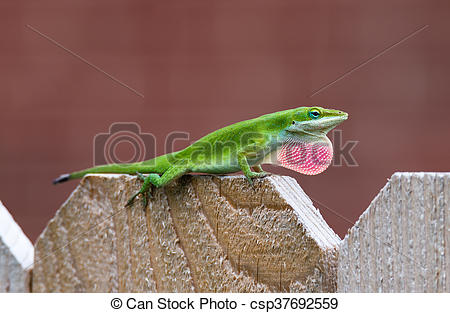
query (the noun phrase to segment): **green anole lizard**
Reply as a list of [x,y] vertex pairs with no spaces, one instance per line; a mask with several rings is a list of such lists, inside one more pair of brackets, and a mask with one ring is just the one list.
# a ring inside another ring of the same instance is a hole
[[186,173],[195,172],[199,173],[222,174],[233,173],[241,170],[251,184],[253,178],[263,177],[269,174],[262,169],[261,164],[276,164],[307,175],[316,175],[325,170],[331,162],[333,151],[331,143],[326,135],[329,131],[348,118],[348,114],[341,111],[316,107],[300,107],[293,109],[277,112],[233,124],[206,135],[183,150],[163,155],[150,160],[136,163],[102,165],[69,174],[65,174],[54,180],[54,184],[81,177],[91,173],[119,173],[136,174],[143,182],[141,189],[127,202],[127,206],[132,204],[138,195],[142,195],[145,207],[151,192],[151,186],[161,187]]

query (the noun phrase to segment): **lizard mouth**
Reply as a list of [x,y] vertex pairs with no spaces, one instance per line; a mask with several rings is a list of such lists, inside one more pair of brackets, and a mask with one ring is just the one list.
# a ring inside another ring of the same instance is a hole
[[317,136],[317,132],[321,133],[320,135],[326,134],[332,129],[344,121],[348,119],[348,113],[344,113],[341,115],[324,117],[316,120],[310,120],[301,122],[297,122],[287,130],[294,133],[302,133]]

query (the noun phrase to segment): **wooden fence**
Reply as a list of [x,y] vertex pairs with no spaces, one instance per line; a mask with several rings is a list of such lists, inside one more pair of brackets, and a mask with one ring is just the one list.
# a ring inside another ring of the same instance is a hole
[[253,187],[241,176],[184,176],[170,186],[156,191],[146,209],[139,203],[132,208],[124,208],[125,202],[140,185],[134,177],[126,175],[90,175],[85,178],[58,211],[36,242],[34,249],[4,207],[0,205],[0,291],[63,292],[343,292],[450,292],[450,173],[395,173],[344,239],[340,240],[326,223],[319,212],[293,178],[274,176],[256,180]]

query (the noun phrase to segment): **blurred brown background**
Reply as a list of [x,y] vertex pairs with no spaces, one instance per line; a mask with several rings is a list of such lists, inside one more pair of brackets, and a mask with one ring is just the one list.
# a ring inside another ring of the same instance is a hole
[[[73,1],[63,0],[39,1],[1,0],[0,7],[0,198],[32,240],[36,239],[54,213],[75,187],[78,181],[52,187],[51,180],[62,173],[91,166],[93,162],[93,139],[96,134],[107,132],[111,123],[132,121],[140,124],[143,132],[151,132],[158,137],[157,150],[162,152],[165,136],[172,131],[188,131],[192,140],[228,124],[267,113],[303,105],[317,105],[349,111],[350,119],[340,126],[344,140],[356,140],[360,142],[352,152],[359,167],[332,167],[323,174],[311,177],[302,176],[288,170],[276,169],[277,173],[294,176],[306,192],[322,206],[316,203],[327,221],[342,237],[394,171],[448,171],[450,155],[449,139],[450,1],[356,1],[283,1],[279,0],[167,1]],[[143,95],[143,98],[50,41],[44,34]],[[353,69],[401,40],[401,42],[367,64]],[[341,77],[338,81],[311,97],[314,92]],[[120,154],[128,154],[126,146]],[[188,142],[179,142],[180,149]],[[421,28],[414,36],[406,37]]]

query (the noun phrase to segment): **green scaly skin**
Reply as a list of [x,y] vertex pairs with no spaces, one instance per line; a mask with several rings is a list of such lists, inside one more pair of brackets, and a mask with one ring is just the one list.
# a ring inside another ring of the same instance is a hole
[[[200,173],[221,174],[235,173],[241,170],[251,184],[253,178],[263,177],[269,174],[262,169],[261,164],[270,163],[275,163],[270,157],[285,141],[289,137],[294,137],[307,142],[315,142],[327,140],[326,134],[348,117],[347,113],[341,111],[316,107],[300,107],[298,108],[268,114],[252,119],[233,124],[208,134],[183,150],[160,156],[150,160],[135,163],[103,165],[68,174],[62,175],[54,181],[55,184],[71,179],[80,178],[87,174],[96,173],[116,173],[137,174],[143,182],[141,189],[128,201],[127,206],[132,204],[138,195],[142,195],[145,207],[150,194],[151,186],[162,187],[184,174],[192,172]],[[140,173],[150,174],[145,176]]]

